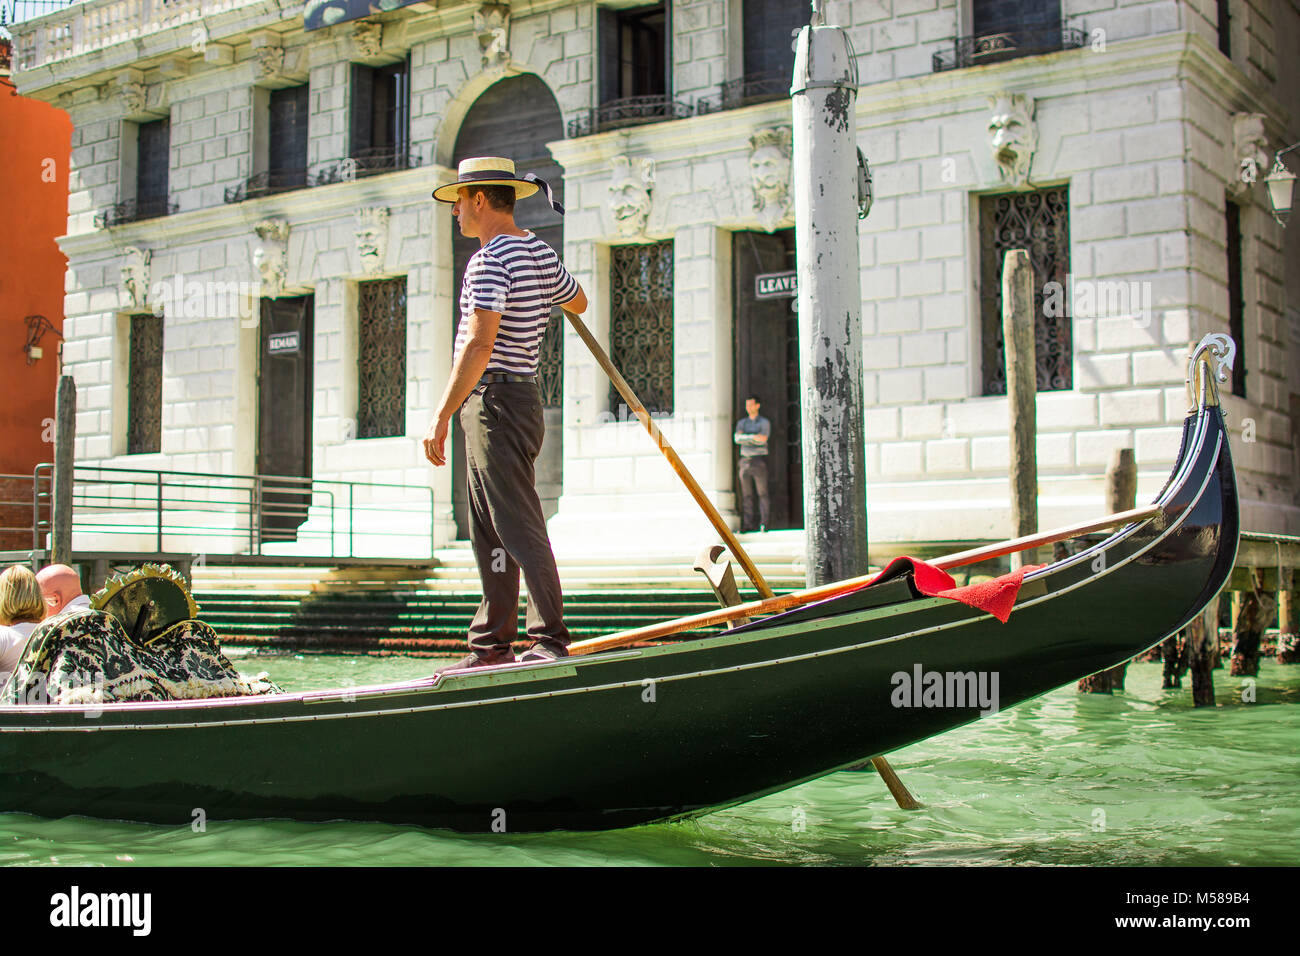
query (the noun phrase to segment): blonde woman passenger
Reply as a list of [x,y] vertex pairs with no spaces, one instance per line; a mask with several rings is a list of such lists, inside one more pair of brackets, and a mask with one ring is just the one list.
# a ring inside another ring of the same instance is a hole
[[0,573],[0,689],[4,686],[21,658],[29,637],[45,616],[46,604],[36,575],[23,565],[12,565]]

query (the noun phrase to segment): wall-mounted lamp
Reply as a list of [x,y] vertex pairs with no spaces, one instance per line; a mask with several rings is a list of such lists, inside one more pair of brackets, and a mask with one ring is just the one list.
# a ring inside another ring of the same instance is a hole
[[25,320],[27,335],[24,351],[27,355],[27,364],[31,365],[43,357],[43,350],[39,344],[45,332],[52,332],[62,340],[62,334],[43,316],[37,315],[29,315]]
[[1275,219],[1285,228],[1292,208],[1294,182],[1297,177],[1280,160],[1283,155],[1300,147],[1300,142],[1277,152],[1272,169],[1264,179]]

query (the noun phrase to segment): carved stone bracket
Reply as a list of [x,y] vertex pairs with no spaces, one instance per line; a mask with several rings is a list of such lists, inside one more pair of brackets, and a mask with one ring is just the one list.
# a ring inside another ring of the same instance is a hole
[[380,274],[384,271],[389,231],[389,209],[385,207],[361,207],[357,213],[356,239],[358,256],[364,274],[371,276]]
[[115,98],[125,116],[136,116],[146,111],[148,89],[143,81],[143,74],[140,70],[128,69],[116,75],[108,88],[109,95]]
[[478,38],[482,55],[482,66],[485,71],[504,71],[509,63],[511,55],[508,48],[511,10],[508,3],[489,2],[481,4],[473,14],[473,25]]
[[989,97],[988,102],[992,112],[989,122],[989,147],[998,170],[1001,181],[1016,188],[1024,188],[1030,185],[1029,176],[1034,154],[1038,144],[1038,131],[1034,117],[1035,106],[1033,98],[1022,94],[1003,91]]
[[619,156],[612,159],[612,178],[608,188],[609,196],[607,207],[615,228],[619,235],[627,237],[643,235],[651,208],[652,198],[651,194],[655,178],[654,161],[650,158]]
[[1233,128],[1233,157],[1234,173],[1228,182],[1228,190],[1235,196],[1241,196],[1269,172],[1268,139],[1264,128],[1265,114],[1240,112],[1232,114]]
[[151,250],[129,245],[124,251],[124,257],[120,272],[122,288],[126,296],[128,308],[134,313],[149,311],[148,301],[150,288]]
[[353,24],[350,38],[355,56],[359,58],[373,58],[378,56],[382,53],[383,25],[376,22],[358,21]]
[[277,297],[284,293],[287,271],[287,242],[289,227],[287,220],[280,218],[269,218],[259,221],[254,227],[255,239],[252,251],[252,262],[262,285],[261,294],[266,297]]
[[749,161],[755,210],[764,229],[770,233],[781,222],[790,216],[790,185],[792,140],[792,130],[785,126],[758,130],[750,139],[751,148]]
[[279,79],[284,77],[285,53],[278,35],[264,31],[259,33],[254,33],[250,38],[250,46],[255,57],[258,80]]

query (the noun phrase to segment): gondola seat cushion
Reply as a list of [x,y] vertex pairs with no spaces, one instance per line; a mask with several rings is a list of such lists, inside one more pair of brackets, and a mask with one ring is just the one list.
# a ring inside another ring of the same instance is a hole
[[133,701],[158,701],[256,695],[279,692],[279,688],[261,675],[251,678],[238,673],[220,650],[217,636],[210,626],[198,620],[181,621],[145,646],[132,641],[114,616],[95,610],[83,610],[51,619],[33,632],[20,661],[0,695],[0,704],[94,704]]

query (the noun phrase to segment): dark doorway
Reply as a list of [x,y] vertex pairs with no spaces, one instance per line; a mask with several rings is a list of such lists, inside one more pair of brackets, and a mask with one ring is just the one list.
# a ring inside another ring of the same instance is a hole
[[[262,475],[310,478],[312,471],[313,345],[313,296],[261,299],[261,312],[258,390],[259,400],[257,472]],[[307,516],[311,501],[310,487],[306,482],[264,481],[259,510],[262,541],[293,541]]]
[[[525,74],[496,82],[475,101],[459,131],[454,149],[453,168],[466,158],[478,156],[501,156],[514,160],[517,175],[533,172],[552,186],[556,199],[563,203],[563,171],[544,144],[564,138],[564,124],[558,105],[546,84],[535,75]],[[548,519],[557,511],[562,482],[563,316],[557,308],[552,315],[539,350],[538,380],[544,408],[546,435],[536,466],[536,483],[544,514]],[[562,255],[563,251],[563,221],[540,194],[518,202],[514,213],[517,226],[531,231]],[[464,437],[458,426],[453,426],[452,456],[453,508],[458,538],[469,538],[469,516]],[[459,301],[462,280],[467,263],[480,246],[478,240],[462,237],[453,220],[453,338],[460,321]],[[440,212],[449,215],[449,207],[443,206]]]
[[[758,277],[795,271],[795,237],[792,228],[771,233],[744,231],[734,233],[732,245],[733,270],[734,386],[732,415],[735,421],[745,416],[745,397],[756,393],[761,399],[760,415],[769,419],[773,430],[769,439],[768,470],[771,516],[769,529],[803,528],[801,420],[798,323],[794,296],[780,294],[760,299],[757,288]],[[737,508],[742,507],[739,496],[738,455],[732,446],[733,486],[737,491]],[[782,282],[767,280],[764,289],[782,289]]]

